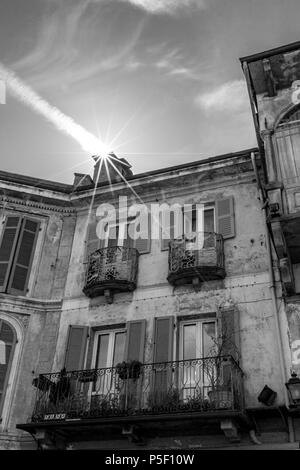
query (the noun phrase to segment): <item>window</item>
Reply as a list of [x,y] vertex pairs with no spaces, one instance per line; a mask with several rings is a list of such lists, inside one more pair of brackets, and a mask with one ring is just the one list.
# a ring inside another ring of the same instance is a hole
[[180,380],[184,398],[193,397],[200,389],[205,397],[210,389],[210,372],[208,368],[210,365],[208,361],[205,362],[206,367],[203,367],[201,362],[197,363],[189,360],[205,358],[213,356],[217,338],[216,329],[216,320],[197,320],[193,321],[181,322],[179,333],[179,359],[184,362],[182,367]]
[[109,370],[109,369],[116,366],[116,365],[124,360],[125,344],[126,334],[125,330],[116,330],[114,331],[106,331],[96,332],[94,341],[93,362],[93,367],[97,369],[103,369],[108,368],[108,370],[99,374],[96,381],[93,382],[93,388],[92,392],[97,395],[106,396],[109,394],[116,397],[118,384],[116,374]]
[[93,368],[103,368],[114,367],[118,363],[123,361],[124,359],[125,342],[126,334],[125,330],[117,330],[113,331],[106,331],[96,332],[95,335],[93,357]]
[[140,254],[145,254],[150,252],[151,244],[151,218],[149,213],[148,226],[148,236],[145,238],[138,238],[137,240],[133,240],[129,235],[129,225],[134,222],[134,218],[130,218],[125,222],[114,224],[107,224],[105,228],[105,235],[102,239],[97,236],[96,230],[98,222],[95,219],[90,223],[87,238],[87,251],[86,249],[87,258],[92,253],[98,249],[116,246],[122,246],[132,248],[136,248]]
[[0,292],[4,292],[13,294],[22,295],[26,294],[34,252],[36,242],[39,228],[39,222],[31,218],[11,215],[6,217],[2,234],[0,245]]
[[3,408],[3,407],[8,380],[15,347],[16,339],[15,330],[6,322],[0,319],[0,414]]
[[[203,214],[202,212],[203,218],[197,216],[196,206],[193,206],[192,210],[184,213],[184,222],[183,227],[184,233],[187,237],[191,234],[198,233],[198,244],[201,245],[201,248],[208,248],[215,245],[215,241],[214,239],[213,232],[215,232],[215,211],[214,206],[210,206],[204,207]],[[169,241],[174,239],[175,228],[174,227],[174,213],[170,211],[170,239],[162,238],[162,242],[161,249],[164,250],[168,249]],[[191,239],[191,242],[196,241]]]
[[300,175],[300,162],[299,158],[300,144],[300,108],[296,107],[284,117],[276,128],[274,134],[275,144],[275,148],[278,154],[278,158],[281,175],[283,180],[290,180],[291,184],[295,182],[295,177]]

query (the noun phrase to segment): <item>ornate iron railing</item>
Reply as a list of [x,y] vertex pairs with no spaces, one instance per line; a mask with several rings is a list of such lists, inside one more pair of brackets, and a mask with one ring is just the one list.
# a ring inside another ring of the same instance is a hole
[[174,240],[169,243],[169,269],[168,280],[172,283],[176,283],[180,278],[185,277],[191,278],[198,277],[202,280],[221,279],[225,277],[224,253],[223,244],[223,239],[222,235],[212,232],[198,232],[194,234],[186,235],[179,239]]
[[37,389],[35,406],[32,418],[33,422],[52,420],[95,418],[121,416],[161,414],[169,413],[204,412],[223,410],[242,411],[244,407],[242,372],[235,360],[230,356],[206,358],[162,363],[144,364],[137,363],[134,367],[129,368],[123,365],[111,368],[43,374],[34,380],[34,384]]
[[88,265],[86,273],[85,285],[83,290],[86,295],[90,297],[94,297],[102,294],[107,289],[123,291],[131,291],[136,288],[136,284],[139,252],[134,248],[118,246],[113,246],[113,247],[98,249],[89,256]]

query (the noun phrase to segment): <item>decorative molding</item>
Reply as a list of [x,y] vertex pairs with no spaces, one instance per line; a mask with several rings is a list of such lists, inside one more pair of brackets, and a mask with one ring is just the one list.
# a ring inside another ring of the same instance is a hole
[[22,200],[16,198],[4,196],[0,196],[0,206],[2,205],[5,207],[6,204],[12,204],[16,206],[20,206],[24,207],[40,209],[47,211],[53,212],[57,212],[69,214],[75,214],[76,210],[72,207],[67,207],[53,206],[49,204],[43,202],[39,202],[27,200],[26,199]]
[[[61,310],[62,305],[62,301],[52,300],[47,301],[39,299],[28,298],[24,297],[15,296],[8,294],[4,294],[0,293],[0,309],[3,310],[4,308],[7,313],[7,308],[13,308],[15,313],[20,313],[23,315],[30,315],[32,310],[40,312],[44,310],[48,312],[53,311]],[[30,310],[27,314],[26,310]]]

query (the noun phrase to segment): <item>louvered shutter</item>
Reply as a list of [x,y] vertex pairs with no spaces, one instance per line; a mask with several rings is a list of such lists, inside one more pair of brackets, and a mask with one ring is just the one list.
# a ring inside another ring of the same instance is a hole
[[20,295],[24,295],[26,292],[29,279],[30,271],[33,259],[35,246],[38,234],[39,226],[39,222],[28,218],[23,218],[15,255],[11,273],[8,286],[8,293]]
[[138,239],[134,241],[134,247],[138,250],[139,254],[145,254],[150,252],[151,248],[151,215],[149,212],[148,217],[148,236],[145,238],[138,238]]
[[233,197],[221,199],[216,201],[216,215],[217,227],[216,231],[223,236],[224,239],[231,238],[235,236],[235,222],[234,205],[234,201]]
[[124,357],[125,355],[125,361],[130,361],[135,360],[139,361],[143,363],[144,359],[145,332],[146,328],[146,320],[136,320],[134,321],[130,321],[126,323],[126,335],[125,352]]
[[0,292],[4,292],[6,289],[9,275],[14,254],[17,242],[19,230],[21,225],[22,220],[21,217],[15,216],[8,216],[5,221],[2,236],[0,247]]
[[166,394],[172,389],[172,381],[173,377],[172,372],[172,367],[166,363],[173,360],[173,352],[174,318],[173,316],[161,317],[155,318],[154,335],[154,348],[153,352],[154,372],[152,388],[153,400],[153,406],[160,406],[165,399]]
[[169,225],[170,231],[170,238],[166,238],[167,233],[164,234],[164,231],[168,230],[164,223],[164,218],[162,215],[161,234],[161,251],[168,250],[169,246],[169,242],[174,239],[174,219],[175,221],[174,213],[172,210],[170,213],[170,227]]
[[64,366],[67,371],[82,370],[84,366],[84,361],[87,341],[88,333],[88,327],[75,325],[69,325],[69,331],[66,350],[65,361]]
[[92,221],[89,225],[87,233],[86,254],[86,260],[87,262],[89,256],[100,247],[104,246],[104,241],[99,239],[97,236],[96,231],[97,223],[96,221]]
[[14,331],[11,326],[7,323],[0,320],[0,413],[1,413],[3,406],[8,379],[15,346],[16,341],[16,337]]
[[[239,315],[239,311],[235,308],[223,308],[218,310],[217,315],[217,319],[218,339],[220,350],[220,354],[223,356],[229,355],[233,357],[235,361],[239,362],[240,356],[240,334]],[[231,378],[232,364],[225,362],[222,367],[223,371],[223,382],[225,386],[229,386]]]

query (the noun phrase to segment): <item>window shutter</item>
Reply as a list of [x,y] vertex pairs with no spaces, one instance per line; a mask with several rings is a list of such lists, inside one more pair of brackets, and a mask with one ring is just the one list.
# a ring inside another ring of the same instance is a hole
[[87,261],[90,254],[97,250],[100,246],[100,240],[97,236],[96,231],[97,222],[91,222],[89,225],[88,230],[86,248],[86,261]]
[[217,318],[218,336],[219,345],[222,345],[221,354],[224,355],[232,355],[235,360],[238,361],[240,353],[240,336],[239,315],[239,311],[235,308],[222,308],[218,310]]
[[137,250],[138,250],[139,254],[145,254],[150,252],[151,248],[151,215],[149,212],[148,217],[148,234],[147,238],[143,239],[144,238],[138,238],[138,239],[133,242],[135,242],[134,245]]
[[8,292],[14,294],[25,294],[27,288],[34,252],[34,250],[38,234],[39,226],[39,222],[25,217],[22,221],[17,247],[8,287]]
[[174,319],[173,315],[166,317],[159,317],[155,318],[154,341],[153,362],[167,362],[173,360],[173,341]]
[[65,367],[67,371],[78,370],[82,370],[84,366],[84,362],[85,354],[88,332],[88,327],[75,325],[69,325],[69,331],[66,351],[64,367]]
[[[161,317],[155,318],[154,335],[153,363],[165,363],[173,360],[173,341],[174,319],[173,315],[168,317]],[[160,365],[154,366],[154,372],[152,388],[153,404],[155,406],[160,406],[164,401],[165,395],[172,387],[172,369],[169,364],[161,366]]]
[[15,333],[13,329],[9,324],[5,322],[0,320],[0,413],[1,413],[4,401],[9,375],[11,364],[13,357],[14,349],[16,341],[16,337]]
[[217,227],[216,231],[223,236],[224,239],[231,238],[235,236],[235,223],[234,204],[234,200],[232,196],[228,198],[222,199],[216,201],[216,215]]
[[17,242],[19,230],[22,221],[21,217],[13,216],[8,216],[5,221],[2,236],[0,247],[0,292],[5,292],[7,284],[14,253]]
[[135,321],[130,321],[126,323],[126,327],[127,333],[126,332],[125,354],[125,361],[137,360],[138,361],[143,362],[144,358],[145,333],[146,327],[146,320],[137,320]]
[[166,234],[164,236],[162,231],[167,229],[167,227],[164,227],[164,220],[162,215],[161,224],[161,251],[169,250],[168,249],[170,240],[174,239],[174,212],[171,211],[170,214],[170,238],[165,238]]

